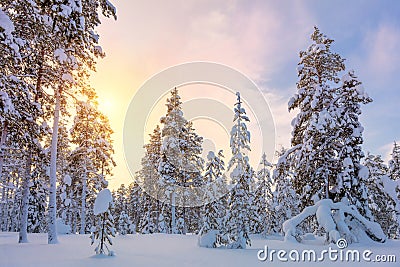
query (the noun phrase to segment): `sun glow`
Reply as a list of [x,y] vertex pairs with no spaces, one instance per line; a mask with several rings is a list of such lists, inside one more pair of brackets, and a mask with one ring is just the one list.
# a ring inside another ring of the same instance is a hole
[[113,110],[115,107],[114,100],[113,102],[111,98],[99,98],[98,100],[99,104],[99,108],[100,112],[101,112],[106,115],[110,117],[113,112]]

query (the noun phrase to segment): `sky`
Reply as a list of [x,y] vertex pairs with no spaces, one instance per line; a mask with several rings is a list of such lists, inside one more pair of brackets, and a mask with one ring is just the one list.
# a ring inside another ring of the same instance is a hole
[[[331,49],[345,58],[346,69],[353,69],[367,92],[374,101],[362,107],[361,121],[364,127],[364,151],[382,155],[385,160],[389,159],[394,140],[400,141],[400,12],[400,1],[366,1],[317,1],[217,1],[211,0],[131,1],[112,0],[117,10],[118,21],[104,18],[98,30],[101,45],[107,56],[97,62],[97,72],[91,76],[91,83],[97,89],[101,110],[109,117],[113,133],[116,165],[114,176],[110,181],[110,188],[116,188],[122,183],[129,184],[132,180],[124,159],[123,132],[125,116],[130,102],[143,83],[156,74],[169,67],[188,62],[199,61],[209,61],[226,65],[239,71],[251,79],[263,93],[274,118],[276,136],[274,145],[288,147],[290,143],[291,129],[291,121],[298,111],[287,112],[288,99],[296,93],[298,54],[310,45],[310,37],[314,26],[318,26],[322,32],[335,41]],[[232,95],[232,100],[227,100],[222,104],[233,106],[235,100]],[[207,132],[207,127],[200,127],[199,131]],[[191,100],[183,98],[183,102]],[[257,145],[253,139],[253,147]],[[214,145],[207,143],[209,148]]]

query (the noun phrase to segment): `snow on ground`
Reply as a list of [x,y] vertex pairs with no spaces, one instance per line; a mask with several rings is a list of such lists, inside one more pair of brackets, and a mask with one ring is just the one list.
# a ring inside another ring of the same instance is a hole
[[[7,267],[70,267],[83,267],[156,266],[188,266],[192,267],[209,266],[319,266],[399,266],[400,260],[400,241],[389,240],[384,244],[372,242],[363,244],[352,244],[349,249],[363,251],[369,249],[374,253],[369,257],[372,258],[377,254],[386,255],[391,254],[396,256],[397,263],[333,262],[328,259],[320,263],[310,262],[279,262],[275,253],[273,262],[268,259],[263,262],[258,260],[257,253],[267,245],[269,252],[273,249],[277,250],[284,249],[289,253],[290,250],[296,249],[300,251],[313,249],[317,251],[317,255],[324,249],[329,249],[327,245],[320,245],[315,241],[307,244],[291,243],[273,239],[265,239],[259,236],[252,236],[252,247],[245,250],[238,250],[201,248],[197,246],[197,236],[170,235],[162,234],[117,236],[114,240],[115,245],[111,248],[116,252],[116,257],[95,257],[94,247],[90,246],[89,235],[59,235],[59,244],[47,245],[47,234],[29,234],[28,238],[31,243],[23,244],[18,244],[18,233],[12,233],[0,232],[0,267]],[[334,249],[338,249],[334,245],[330,245]]]

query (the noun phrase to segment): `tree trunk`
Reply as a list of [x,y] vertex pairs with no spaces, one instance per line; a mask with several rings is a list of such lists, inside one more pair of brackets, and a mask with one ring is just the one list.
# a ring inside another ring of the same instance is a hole
[[[4,228],[4,218],[9,215],[5,215],[5,213],[6,207],[8,211],[8,206],[7,208],[8,195],[6,198],[6,184],[8,187],[8,183],[4,183],[3,176],[4,155],[4,143],[5,145],[8,129],[8,124],[6,120],[3,125],[3,127],[0,142],[0,183],[2,183],[3,184],[2,189],[1,210],[1,214],[0,214],[2,219],[1,221],[2,231]],[[7,191],[8,193],[8,189],[7,187]]]
[[102,218],[102,228],[100,242],[100,253],[103,254],[104,250],[103,248],[105,239],[104,236],[105,226],[106,216],[106,212],[104,212]]
[[6,142],[6,138],[8,133],[8,122],[6,121],[4,121],[1,137],[0,142],[0,179],[3,177],[2,174],[4,162],[4,146]]
[[60,88],[55,90],[56,102],[54,112],[53,130],[52,134],[51,149],[50,175],[49,201],[48,208],[49,219],[48,220],[48,244],[54,244],[58,243],[56,228],[56,180],[57,154],[58,132],[59,123],[60,105]]
[[171,232],[172,234],[176,234],[177,231],[176,226],[176,215],[175,198],[175,194],[174,190],[171,194]]
[[82,190],[81,203],[81,207],[80,226],[81,226],[80,230],[80,234],[85,234],[86,222],[86,204],[87,186],[87,178],[86,163],[84,167],[85,167],[84,176],[82,182]]
[[28,153],[26,161],[25,177],[24,177],[22,185],[22,194],[21,213],[20,224],[19,239],[19,243],[28,243],[27,232],[28,213],[29,197],[29,180],[30,182],[31,169],[32,157],[31,153]]

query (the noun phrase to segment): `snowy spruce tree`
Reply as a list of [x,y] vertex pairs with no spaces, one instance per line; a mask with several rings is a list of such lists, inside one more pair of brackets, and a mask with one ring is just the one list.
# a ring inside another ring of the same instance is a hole
[[271,214],[272,193],[272,182],[270,173],[270,169],[273,165],[267,160],[265,152],[263,154],[260,163],[259,170],[256,175],[257,181],[256,180],[255,198],[253,202],[255,213],[255,220],[252,221],[252,225],[251,229],[252,233],[266,233],[272,219]]
[[252,245],[249,237],[250,231],[250,221],[254,216],[251,202],[254,197],[251,189],[254,184],[254,172],[249,163],[248,157],[246,154],[250,149],[249,145],[250,141],[250,134],[245,123],[250,122],[242,105],[240,93],[237,93],[237,101],[234,110],[234,125],[231,131],[231,138],[230,145],[232,152],[232,157],[228,164],[228,168],[231,172],[230,178],[231,182],[234,186],[230,193],[228,204],[228,210],[225,219],[225,230],[220,236],[220,241],[229,248],[238,249],[245,249],[247,245]]
[[309,226],[304,229],[315,231],[324,230],[327,242],[335,242],[339,238],[346,238],[349,243],[358,241],[361,235],[365,235],[376,241],[383,242],[387,239],[379,225],[373,222],[373,216],[369,208],[367,182],[369,174],[368,169],[360,163],[364,155],[361,149],[363,128],[358,120],[361,113],[361,104],[366,104],[372,101],[365,92],[353,71],[349,71],[340,80],[338,75],[344,68],[343,59],[337,54],[331,52],[330,47],[333,41],[321,33],[317,27],[311,37],[313,42],[307,51],[301,51],[298,72],[299,80],[297,84],[298,92],[289,102],[289,110],[297,108],[301,111],[293,121],[292,146],[279,161],[290,162],[290,168],[294,178],[293,184],[301,200],[301,213],[284,223],[283,228],[286,237],[295,235],[297,240],[301,239],[298,232],[299,225],[311,219]]
[[293,149],[292,163],[295,173],[293,184],[297,192],[301,197],[301,209],[317,200],[325,198],[329,198],[329,189],[331,180],[335,180],[338,173],[337,163],[334,157],[334,152],[335,136],[334,132],[337,131],[337,126],[329,111],[329,105],[333,102],[335,88],[332,86],[340,81],[338,73],[344,70],[344,60],[337,54],[331,51],[332,40],[323,35],[316,26],[311,37],[312,43],[307,50],[300,52],[300,61],[298,65],[298,72],[297,93],[289,100],[289,111],[299,108],[299,113],[292,122],[293,129],[291,142]]
[[[167,101],[167,115],[161,118],[161,122],[163,126],[161,131],[162,143],[160,151],[160,158],[157,170],[160,179],[158,185],[165,189],[166,195],[161,197],[170,207],[170,229],[171,233],[178,233],[185,234],[189,229],[188,220],[195,221],[199,221],[199,208],[187,208],[194,196],[190,194],[190,191],[185,189],[191,187],[200,185],[202,182],[202,178],[201,174],[203,161],[201,157],[202,149],[202,137],[197,135],[191,123],[184,118],[182,108],[182,103],[177,89],[175,87],[171,92],[171,96]],[[176,194],[179,187],[180,194]]]
[[387,176],[388,168],[384,163],[380,155],[376,156],[368,153],[362,163],[369,169],[369,175],[367,182],[369,206],[373,216],[377,222],[381,225],[383,232],[390,238],[396,238],[399,228],[398,215],[399,217],[399,204],[395,188],[387,188],[393,186],[394,184],[390,182],[389,176]]
[[142,212],[141,203],[142,188],[135,181],[128,186],[127,193],[127,211],[126,211],[132,223],[131,224],[130,230],[129,232],[133,234],[137,232]]
[[113,206],[112,195],[109,189],[104,189],[98,193],[95,201],[94,208],[93,212],[96,217],[96,221],[95,225],[91,228],[91,246],[96,242],[98,242],[95,249],[96,254],[105,254],[109,256],[113,256],[116,254],[111,250],[110,250],[109,246],[113,245],[111,237],[115,237],[114,219],[111,213],[111,210]]
[[118,220],[118,225],[117,230],[120,235],[125,235],[129,233],[130,233],[132,223],[127,213],[123,210],[119,215]]
[[[158,171],[158,167],[160,162],[161,140],[161,131],[159,126],[157,125],[152,134],[149,135],[150,138],[148,143],[144,145],[145,150],[145,154],[141,161],[142,169],[137,173],[141,188],[145,191],[139,196],[140,210],[135,212],[137,215],[135,224],[137,228],[141,233],[146,234],[157,232],[159,232],[158,228],[160,213],[162,208],[165,204],[160,201],[162,199],[160,187],[161,179]],[[155,192],[156,195],[151,196],[146,192]]]
[[361,104],[366,104],[372,102],[372,100],[365,91],[360,81],[359,82],[353,71],[350,71],[342,77],[340,86],[337,90],[335,99],[332,105],[335,110],[334,118],[338,126],[337,135],[338,157],[338,165],[341,167],[334,181],[328,185],[333,188],[333,199],[338,202],[344,197],[348,199],[352,205],[355,205],[361,214],[370,220],[374,220],[368,205],[368,190],[366,185],[368,178],[368,169],[361,164],[361,160],[364,156],[361,146],[363,142],[362,134],[364,129],[359,121],[359,117],[361,113]]
[[[219,192],[214,196],[218,196],[218,198],[214,198],[212,202],[206,204],[202,207],[201,212],[202,224],[199,233],[199,245],[207,247],[216,247],[221,245],[218,236],[224,229],[224,219],[226,212],[226,196],[219,197]],[[204,178],[206,183],[216,185],[217,190],[227,186],[221,183],[226,183],[223,175],[225,170],[223,158],[223,152],[221,149],[216,156],[212,150],[207,154],[207,161],[205,167],[205,171]]]
[[84,234],[88,229],[87,224],[87,211],[88,205],[94,201],[94,194],[106,187],[108,183],[105,178],[105,174],[110,174],[109,168],[115,164],[112,158],[113,149],[111,141],[104,138],[112,133],[106,121],[102,120],[102,115],[97,107],[96,94],[91,90],[85,90],[83,96],[87,98],[86,101],[77,101],[76,114],[71,131],[71,142],[77,146],[71,154],[71,164],[74,166],[72,174],[79,183],[80,209],[79,218],[80,216],[80,234]]
[[273,173],[273,177],[275,184],[275,190],[273,193],[273,197],[271,205],[269,207],[270,211],[269,215],[271,221],[269,226],[267,229],[267,234],[280,234],[283,232],[282,228],[283,222],[291,218],[299,213],[299,205],[300,201],[298,195],[294,189],[292,183],[293,178],[293,174],[290,168],[290,160],[289,156],[291,151],[282,148],[278,153],[279,159],[276,165]]
[[[398,145],[395,141],[393,147],[393,148],[391,156],[392,156],[390,160],[389,161],[389,176],[394,180],[400,180],[400,145]],[[399,190],[400,192],[400,187]]]
[[177,222],[176,195],[175,188],[176,185],[182,185],[183,182],[181,174],[182,165],[181,165],[183,153],[182,148],[180,144],[185,143],[185,140],[182,135],[182,130],[185,126],[187,122],[183,115],[180,98],[178,91],[176,88],[171,91],[171,97],[167,101],[167,115],[160,119],[164,126],[162,129],[162,138],[161,155],[158,170],[160,176],[160,180],[167,189],[165,198],[169,200],[169,204],[171,208],[171,233],[175,234],[178,233]]

